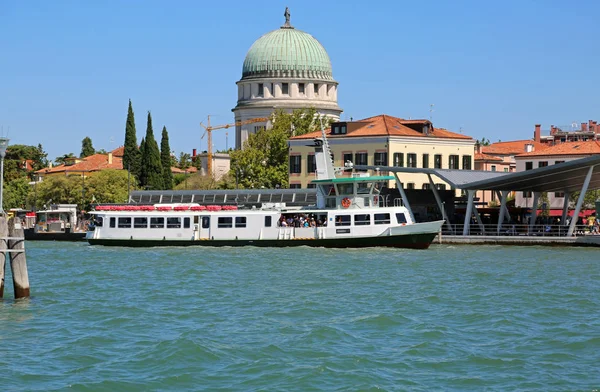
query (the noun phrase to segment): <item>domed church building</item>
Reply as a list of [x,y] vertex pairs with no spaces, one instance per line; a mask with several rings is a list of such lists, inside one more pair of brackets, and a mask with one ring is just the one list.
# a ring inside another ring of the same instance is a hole
[[[337,90],[338,84],[333,77],[330,59],[324,47],[311,35],[291,26],[289,9],[285,8],[285,25],[262,36],[250,47],[243,64],[242,77],[238,82],[238,99],[236,107],[232,110],[235,115],[235,122],[242,122],[258,118],[267,118],[277,109],[283,109],[289,112],[295,109],[313,107],[321,114],[339,120],[342,110],[337,103]],[[266,122],[251,122],[236,126],[236,148],[241,148],[249,135],[266,126]]]

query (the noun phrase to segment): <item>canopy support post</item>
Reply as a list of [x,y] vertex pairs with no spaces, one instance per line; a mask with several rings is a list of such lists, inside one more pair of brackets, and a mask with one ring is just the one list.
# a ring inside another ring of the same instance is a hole
[[530,234],[533,229],[533,227],[537,218],[537,207],[540,194],[540,192],[533,192],[533,202],[531,210],[532,212],[530,217],[529,228],[529,232]]
[[477,222],[482,234],[485,235],[485,228],[482,221],[481,217],[476,206],[474,204],[473,208],[475,217],[476,217]]
[[450,232],[452,231],[452,227],[450,223],[446,217],[446,212],[444,207],[445,207],[438,192],[432,179],[431,174],[427,174],[429,180],[430,186],[432,190],[437,203],[438,207],[441,212],[442,216],[442,219],[444,219],[447,227]]
[[568,231],[567,236],[572,236],[578,220],[580,211],[590,182],[593,172],[595,166],[591,166],[589,169],[582,187],[580,193],[574,213],[573,218],[570,224]]
[[564,194],[563,209],[562,211],[561,222],[564,226],[565,224],[567,219],[569,202],[570,196],[570,192],[566,192],[565,190]]
[[467,236],[469,234],[471,217],[473,210],[473,199],[475,191],[473,190],[467,190],[467,196],[468,200],[463,229],[463,236]]
[[412,221],[415,222],[414,216],[407,197],[405,193],[403,188],[403,184],[399,178],[397,172],[393,172],[397,182],[398,189],[402,198],[403,204],[406,207],[408,211]]
[[500,212],[498,219],[497,231],[497,235],[499,235],[503,224],[505,215],[508,215],[509,220],[510,220],[510,216],[508,213],[507,207],[506,206],[507,198],[509,191],[497,191],[497,193],[501,201]]

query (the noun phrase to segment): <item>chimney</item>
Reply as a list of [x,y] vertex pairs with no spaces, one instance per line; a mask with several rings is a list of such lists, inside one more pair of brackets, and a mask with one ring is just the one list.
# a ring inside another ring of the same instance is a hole
[[533,152],[534,150],[534,145],[530,143],[526,143],[525,146],[525,152],[530,153],[528,152]]
[[480,154],[482,153],[482,146],[480,142],[478,140],[475,145],[475,153]]
[[108,163],[110,166],[113,162],[113,157],[112,152],[109,152],[108,155]]
[[192,158],[196,157],[197,153],[197,149],[194,148],[192,152]]
[[581,131],[583,132],[587,132],[588,130],[588,124],[586,123],[581,123]]
[[539,143],[541,140],[541,124],[536,124],[535,126],[534,137],[534,141]]
[[600,133],[597,125],[597,121],[592,121],[593,129],[589,129],[596,133]]

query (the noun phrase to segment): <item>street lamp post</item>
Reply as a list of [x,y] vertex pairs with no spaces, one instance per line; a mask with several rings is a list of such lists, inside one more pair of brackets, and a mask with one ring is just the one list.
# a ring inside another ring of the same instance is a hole
[[6,153],[7,148],[9,143],[9,139],[5,137],[0,137],[0,213],[4,214],[3,203],[3,180],[4,164],[4,160]]

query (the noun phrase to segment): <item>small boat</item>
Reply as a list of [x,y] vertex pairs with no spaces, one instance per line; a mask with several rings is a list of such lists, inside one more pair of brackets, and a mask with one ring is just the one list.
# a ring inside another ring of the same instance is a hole
[[395,176],[381,176],[337,177],[346,168],[334,168],[324,131],[322,137],[314,140],[317,179],[313,181],[317,189],[317,205],[309,207],[288,207],[280,203],[265,203],[259,208],[246,208],[236,205],[200,205],[195,203],[138,205],[98,206],[90,213],[94,218],[86,237],[91,245],[140,247],[163,246],[252,246],[275,247],[304,246],[342,248],[377,247],[389,247],[427,249],[439,231],[444,221],[418,223],[414,221],[412,212],[401,204],[401,199],[396,199],[389,206],[384,191]]
[[49,209],[42,210],[35,212],[35,223],[32,228],[26,228],[24,231],[25,240],[73,241],[85,241],[87,228],[83,227],[83,222],[78,221],[77,205],[73,204],[52,204]]

